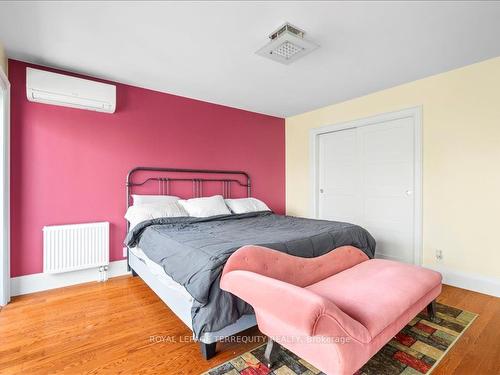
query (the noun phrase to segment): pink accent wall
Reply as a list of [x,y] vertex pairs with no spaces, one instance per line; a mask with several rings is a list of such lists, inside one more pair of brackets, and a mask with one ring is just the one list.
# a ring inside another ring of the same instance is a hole
[[117,83],[117,110],[114,115],[28,102],[26,98],[26,67],[32,65],[10,59],[11,105],[11,273],[13,277],[42,272],[43,265],[42,238],[42,226],[100,221],[111,222],[110,247],[110,260],[122,260],[122,245],[125,229],[125,180],[128,170],[136,166],[162,166],[186,168],[236,169],[247,171],[252,179],[254,196],[263,200],[278,213],[285,212],[285,134],[284,119],[264,115],[153,91]]

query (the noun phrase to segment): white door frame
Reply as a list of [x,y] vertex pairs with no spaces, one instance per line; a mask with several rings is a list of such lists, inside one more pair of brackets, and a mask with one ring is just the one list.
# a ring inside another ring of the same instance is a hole
[[412,118],[414,122],[414,179],[415,183],[414,190],[415,207],[414,214],[414,255],[413,264],[422,265],[422,158],[422,106],[414,107],[355,120],[341,123],[323,126],[316,128],[310,129],[310,178],[311,184],[310,188],[311,200],[311,217],[318,218],[318,205],[319,199],[318,195],[319,161],[319,136],[326,133],[372,125],[393,120],[408,118]]
[[0,94],[2,97],[0,100],[1,109],[0,107],[0,124],[1,128],[0,133],[0,306],[6,305],[10,300],[10,84],[4,71],[0,67]]

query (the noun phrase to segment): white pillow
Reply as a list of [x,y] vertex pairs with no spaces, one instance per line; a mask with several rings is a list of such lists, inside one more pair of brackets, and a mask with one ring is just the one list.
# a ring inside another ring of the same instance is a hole
[[229,210],[224,201],[223,197],[220,195],[210,197],[196,198],[185,200],[179,200],[178,202],[189,214],[189,216],[196,217],[207,217],[211,216],[227,214],[231,214],[230,210]]
[[183,217],[189,216],[182,206],[181,206],[176,202],[168,202],[170,203],[152,204],[145,204],[133,205],[129,207],[125,215],[125,218],[130,224],[131,229],[141,222],[147,220],[164,217]]
[[232,212],[236,214],[261,211],[270,211],[269,207],[262,201],[255,198],[243,198],[239,199],[226,199],[225,202]]
[[132,194],[133,202],[134,205],[149,204],[157,204],[166,203],[177,202],[180,198],[176,196],[162,195],[140,195]]

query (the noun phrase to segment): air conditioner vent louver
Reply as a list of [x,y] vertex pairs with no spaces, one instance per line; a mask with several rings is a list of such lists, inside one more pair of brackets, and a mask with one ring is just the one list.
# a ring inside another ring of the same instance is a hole
[[256,53],[260,55],[285,64],[288,64],[304,56],[318,47],[318,45],[308,40],[304,39],[305,32],[302,30],[287,23],[286,23],[268,36],[271,40],[268,44],[257,51]]

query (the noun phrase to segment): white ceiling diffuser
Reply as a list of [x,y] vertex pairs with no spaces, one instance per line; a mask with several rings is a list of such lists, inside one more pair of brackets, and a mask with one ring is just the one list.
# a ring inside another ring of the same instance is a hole
[[288,23],[286,23],[268,36],[272,40],[265,46],[260,49],[256,52],[259,55],[266,57],[284,64],[288,64],[304,56],[320,46],[303,38],[306,32]]

